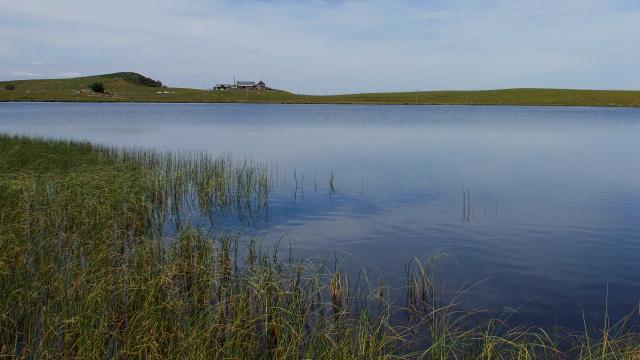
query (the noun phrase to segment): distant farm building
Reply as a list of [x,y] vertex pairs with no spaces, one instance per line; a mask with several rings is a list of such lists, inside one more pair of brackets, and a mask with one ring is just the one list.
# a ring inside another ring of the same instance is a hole
[[236,88],[244,89],[248,88],[252,88],[256,86],[256,83],[253,81],[237,81],[236,84]]
[[262,81],[257,82],[253,81],[236,81],[235,84],[216,84],[214,88],[215,91],[223,90],[236,89],[259,90],[271,90],[271,88],[267,87],[265,83]]

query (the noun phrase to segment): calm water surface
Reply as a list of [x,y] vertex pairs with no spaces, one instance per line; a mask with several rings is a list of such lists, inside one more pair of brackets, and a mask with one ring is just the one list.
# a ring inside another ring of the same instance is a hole
[[[529,322],[580,327],[582,307],[587,314],[602,314],[608,289],[608,309],[614,317],[637,310],[640,293],[640,109],[518,107],[270,105],[102,104],[0,104],[0,131],[87,140],[107,144],[226,153],[276,164],[282,184],[272,195],[269,212],[242,231],[272,241],[285,237],[297,253],[325,258],[334,249],[380,274],[390,283],[401,287],[406,263],[414,256],[425,257],[440,249],[452,256],[442,267],[448,289],[477,284],[469,293],[467,306],[495,308],[523,306],[520,316]],[[329,180],[334,173],[336,189],[330,192]]]

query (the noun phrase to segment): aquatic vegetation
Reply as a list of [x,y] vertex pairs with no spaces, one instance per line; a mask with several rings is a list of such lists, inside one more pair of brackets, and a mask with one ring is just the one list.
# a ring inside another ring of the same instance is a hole
[[268,166],[232,157],[119,149],[74,142],[0,136],[0,358],[199,358],[238,359],[256,358],[411,359],[638,359],[640,343],[631,318],[593,330],[588,325],[582,334],[560,331],[549,332],[533,327],[510,327],[507,320],[486,318],[485,312],[464,310],[460,305],[463,292],[449,296],[441,289],[436,256],[428,262],[412,261],[407,265],[404,298],[396,298],[395,291],[362,272],[345,271],[337,262],[331,266],[293,256],[254,242],[242,246],[238,233],[194,227],[191,218],[208,217],[214,225],[218,216],[236,215],[245,218],[268,206],[273,179]]

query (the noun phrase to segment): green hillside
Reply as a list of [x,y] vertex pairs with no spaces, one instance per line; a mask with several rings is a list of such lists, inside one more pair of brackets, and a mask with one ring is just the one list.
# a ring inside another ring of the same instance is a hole
[[[615,106],[640,107],[640,91],[548,89],[515,89],[472,91],[436,91],[381,93],[370,93],[320,96],[312,95],[299,95],[279,90],[243,90],[205,91],[197,89],[165,87],[160,82],[136,73],[122,72],[111,74],[65,79],[25,80],[0,82],[0,101],[61,101],[84,102],[204,102],[273,103],[380,104],[439,104],[494,105],[553,105],[576,106]],[[90,88],[90,84],[99,83],[104,85],[105,93],[95,93]]]

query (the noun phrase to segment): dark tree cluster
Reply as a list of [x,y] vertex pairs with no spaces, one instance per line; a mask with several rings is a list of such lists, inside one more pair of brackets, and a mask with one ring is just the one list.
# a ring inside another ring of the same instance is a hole
[[95,82],[97,83],[94,83],[89,86],[92,91],[98,93],[103,93],[105,92],[105,88],[103,84],[99,82]]

